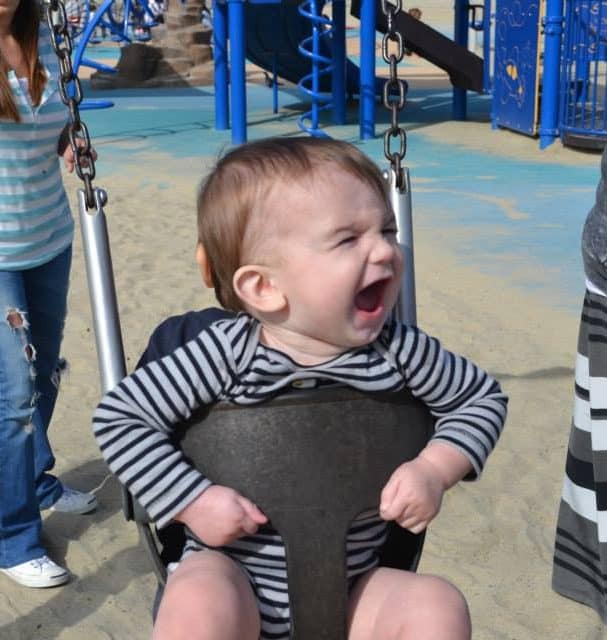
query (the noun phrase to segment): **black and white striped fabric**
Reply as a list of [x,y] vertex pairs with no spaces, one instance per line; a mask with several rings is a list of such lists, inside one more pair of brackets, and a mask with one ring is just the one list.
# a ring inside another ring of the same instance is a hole
[[607,623],[607,365],[607,297],[587,289],[580,324],[575,372],[575,392],[573,414],[562,495],[558,516],[553,569],[553,588],[561,594],[593,607]]
[[[503,428],[508,400],[494,379],[466,359],[443,349],[438,341],[415,328],[388,323],[375,343],[347,352],[317,366],[300,366],[286,355],[259,343],[260,323],[244,313],[233,319],[219,320],[175,352],[134,372],[103,398],[93,417],[93,430],[107,464],[161,528],[166,524],[213,481],[191,467],[171,442],[172,431],[202,405],[224,400],[243,405],[265,402],[287,388],[342,384],[365,390],[399,391],[405,388],[422,400],[437,419],[434,439],[447,442],[467,456],[474,470],[470,477],[478,477]],[[225,549],[248,572],[260,603],[263,639],[287,638],[289,633],[285,551],[276,531],[267,526],[254,536],[244,537]],[[353,522],[348,539],[348,568],[350,578],[377,565],[377,549],[384,541],[385,525],[376,514],[363,514]],[[201,543],[190,536],[185,554],[202,548]]]
[[[280,640],[289,638],[290,628],[285,548],[277,531],[270,526],[264,526],[254,535],[236,540],[230,545],[219,549],[238,562],[247,575],[257,598],[260,614],[263,640]],[[367,512],[359,515],[353,522],[346,539],[348,577],[350,581],[378,564],[378,550],[385,543],[387,532],[386,524],[378,516],[377,512]],[[208,548],[192,536],[188,535],[183,556]]]

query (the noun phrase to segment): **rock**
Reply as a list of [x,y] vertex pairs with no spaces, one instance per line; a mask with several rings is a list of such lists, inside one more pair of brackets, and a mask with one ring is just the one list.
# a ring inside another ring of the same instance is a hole
[[90,78],[91,87],[95,89],[106,89],[136,87],[191,86],[200,84],[202,80],[212,82],[213,76],[212,31],[202,26],[200,19],[201,10],[204,6],[204,0],[186,0],[185,3],[171,2],[164,18],[164,24],[154,27],[152,32],[153,38],[151,43],[134,42],[122,47],[116,73],[97,71]]

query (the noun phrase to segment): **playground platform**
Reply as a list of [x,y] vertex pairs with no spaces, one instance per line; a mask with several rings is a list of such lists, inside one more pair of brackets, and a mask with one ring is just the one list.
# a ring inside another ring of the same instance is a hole
[[[447,576],[468,596],[476,640],[605,639],[607,634],[594,612],[550,592],[553,533],[569,431],[578,312],[584,287],[578,244],[583,220],[593,201],[601,155],[568,150],[557,143],[540,152],[535,141],[505,130],[491,131],[488,98],[470,96],[468,122],[450,122],[451,93],[443,74],[425,73],[423,63],[408,58],[409,95],[403,121],[408,133],[407,164],[411,171],[419,325],[441,338],[447,347],[470,356],[499,378],[511,399],[508,426],[481,482],[458,486],[447,495],[443,510],[429,532],[419,570]],[[198,181],[220,152],[230,146],[230,131],[215,131],[212,87],[112,91],[113,109],[83,114],[99,155],[95,185],[108,190],[107,214],[128,369],[132,369],[153,327],[166,316],[213,304],[211,293],[203,291],[194,261],[195,235],[195,194]],[[58,471],[66,482],[83,489],[96,488],[101,508],[90,516],[45,515],[44,530],[52,556],[69,567],[76,578],[64,589],[24,590],[0,576],[0,639],[9,640],[143,640],[149,637],[155,580],[134,526],[122,520],[119,486],[108,475],[90,434],[90,416],[99,396],[98,373],[81,244],[77,234],[64,351],[72,370],[64,381],[51,431]],[[302,108],[299,95],[289,85],[280,86],[278,114],[272,114],[270,90],[258,82],[248,85],[249,139],[278,135],[300,135],[296,123]],[[329,135],[356,143],[377,162],[383,163],[381,134],[389,118],[378,108],[377,138],[359,143],[356,104],[349,105],[347,126],[325,126]],[[66,184],[76,213],[77,177],[66,176]],[[251,68],[250,80],[264,78]]]

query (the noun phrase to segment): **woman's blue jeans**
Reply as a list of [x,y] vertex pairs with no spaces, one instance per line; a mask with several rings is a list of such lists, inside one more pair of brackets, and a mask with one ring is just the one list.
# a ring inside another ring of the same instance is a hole
[[0,271],[0,568],[11,567],[46,554],[40,541],[41,523],[40,509],[50,507],[61,495],[64,489],[58,479],[49,473],[55,462],[47,436],[47,432],[57,396],[61,366],[59,354],[65,320],[71,255],[71,247],[51,261],[35,268],[18,271]]

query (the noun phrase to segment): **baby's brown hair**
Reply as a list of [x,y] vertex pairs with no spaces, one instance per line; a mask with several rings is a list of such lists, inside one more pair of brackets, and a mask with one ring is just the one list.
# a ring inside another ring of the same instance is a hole
[[278,181],[285,185],[309,182],[320,175],[330,180],[328,173],[331,169],[343,171],[363,181],[390,208],[387,183],[376,165],[356,147],[348,143],[325,138],[298,137],[294,138],[268,138],[237,147],[220,158],[214,168],[201,184],[197,201],[198,223],[198,239],[204,249],[210,268],[211,277],[217,299],[224,308],[234,311],[244,311],[243,304],[234,291],[232,283],[234,274],[250,257],[247,252],[253,242],[250,236],[263,232],[263,219],[256,220],[256,229],[252,230],[253,211],[262,212],[264,198]]

